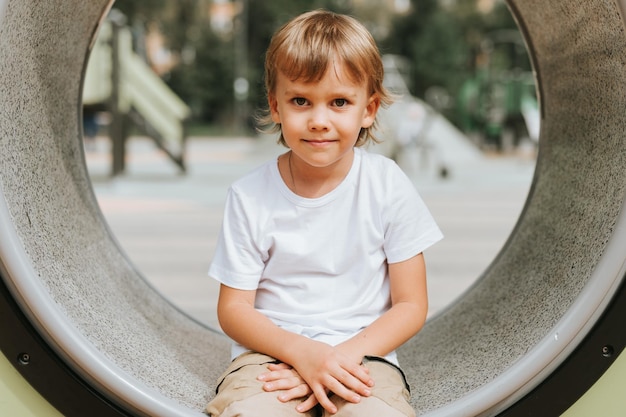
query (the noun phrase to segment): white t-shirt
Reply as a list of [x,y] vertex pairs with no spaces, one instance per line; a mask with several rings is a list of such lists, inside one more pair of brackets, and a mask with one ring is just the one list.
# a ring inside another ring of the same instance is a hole
[[[440,230],[411,182],[394,162],[378,154],[371,154],[356,147],[353,164],[347,176],[334,190],[319,198],[310,199],[298,196],[288,188],[281,178],[276,159],[268,162],[234,183],[229,189],[222,228],[209,275],[224,285],[241,290],[256,290],[255,307],[281,328],[332,345],[336,345],[354,336],[390,308],[390,293],[386,263],[396,263],[412,258],[443,237]],[[246,351],[245,347],[235,344],[232,352],[233,358]],[[396,364],[395,352],[386,357]]]

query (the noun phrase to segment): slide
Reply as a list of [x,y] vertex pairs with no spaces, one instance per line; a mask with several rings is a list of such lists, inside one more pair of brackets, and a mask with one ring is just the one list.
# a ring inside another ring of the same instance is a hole
[[[132,37],[129,27],[120,26],[107,19],[103,23],[94,42],[84,78],[83,103],[89,105],[103,104],[129,119],[142,131],[153,139],[179,166],[184,167],[185,122],[192,111],[145,62],[132,50]],[[116,47],[111,46],[115,43]]]

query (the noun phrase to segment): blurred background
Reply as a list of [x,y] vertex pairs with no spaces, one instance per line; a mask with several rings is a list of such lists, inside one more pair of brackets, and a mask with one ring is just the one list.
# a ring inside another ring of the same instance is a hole
[[380,113],[382,144],[371,149],[395,159],[411,178],[446,235],[446,239],[427,252],[432,315],[439,312],[476,280],[497,254],[515,224],[531,185],[540,130],[540,114],[531,65],[520,33],[503,0],[123,0],[118,0],[100,29],[91,50],[83,88],[83,123],[86,160],[95,193],[111,229],[136,266],[163,295],[200,321],[217,326],[214,314],[217,287],[206,275],[220,224],[226,190],[229,184],[255,166],[285,151],[273,137],[258,132],[255,119],[265,107],[263,76],[264,54],[272,34],[280,25],[304,11],[321,8],[355,16],[368,27],[378,43],[386,67],[386,86],[402,97]]
[[[190,135],[212,135],[255,134],[255,114],[266,105],[263,84],[263,63],[265,50],[274,31],[292,17],[306,10],[322,8],[353,15],[363,22],[376,38],[382,54],[396,56],[396,64],[411,94],[424,100],[457,126],[481,147],[508,150],[526,138],[536,139],[536,122],[530,121],[533,108],[537,107],[530,63],[520,34],[504,2],[499,0],[278,0],[269,2],[245,0],[119,0],[104,27],[92,54],[95,61],[87,75],[85,93],[88,117],[97,109],[110,110],[111,86],[105,86],[103,81],[112,70],[111,29],[128,31],[116,45],[116,58],[124,61],[137,57],[189,108],[181,113]],[[121,76],[144,78],[151,74],[141,74],[137,68],[125,68],[115,71]],[[147,89],[160,87],[146,81]],[[99,117],[100,125],[106,125],[106,119]]]

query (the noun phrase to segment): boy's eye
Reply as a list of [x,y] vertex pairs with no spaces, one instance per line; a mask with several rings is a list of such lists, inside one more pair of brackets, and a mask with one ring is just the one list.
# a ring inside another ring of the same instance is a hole
[[347,100],[345,99],[335,99],[334,101],[334,105],[337,107],[342,107],[348,104]]
[[300,97],[297,97],[293,99],[293,101],[296,105],[300,106],[304,106],[307,102],[308,101],[304,98]]

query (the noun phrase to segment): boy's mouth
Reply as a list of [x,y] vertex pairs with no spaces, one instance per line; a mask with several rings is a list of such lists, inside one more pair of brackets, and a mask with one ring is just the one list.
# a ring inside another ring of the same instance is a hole
[[337,141],[333,139],[303,139],[303,141],[314,145],[320,144],[318,145],[325,144],[335,142]]

